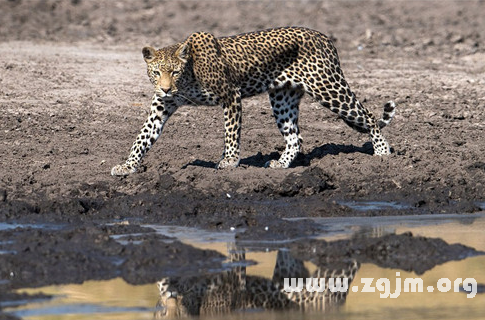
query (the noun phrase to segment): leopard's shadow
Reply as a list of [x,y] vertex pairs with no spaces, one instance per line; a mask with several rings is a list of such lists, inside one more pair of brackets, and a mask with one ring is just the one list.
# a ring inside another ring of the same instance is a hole
[[[300,153],[290,167],[309,166],[313,159],[320,159],[328,155],[337,155],[341,153],[347,154],[356,153],[362,153],[372,155],[373,151],[372,142],[366,142],[360,147],[352,145],[335,144],[331,143],[316,147],[308,153]],[[273,159],[278,159],[281,153],[275,152],[263,155],[260,151],[257,154],[240,160],[240,164],[255,167],[264,167],[265,163]],[[210,168],[215,168],[217,164],[216,162],[197,159],[183,166],[182,169],[185,169],[189,166],[196,166]]]
[[303,153],[298,156],[296,160],[292,163],[291,167],[304,166],[309,166],[313,159],[321,159],[328,155],[337,155],[341,153],[345,154],[360,153],[371,155],[375,154],[374,153],[373,147],[371,142],[366,142],[360,147],[353,145],[334,144],[332,143],[323,145],[319,147],[315,147],[313,150],[308,153]]

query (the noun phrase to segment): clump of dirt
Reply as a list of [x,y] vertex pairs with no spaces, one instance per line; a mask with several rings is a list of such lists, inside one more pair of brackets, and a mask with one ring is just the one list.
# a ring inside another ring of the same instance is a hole
[[[213,268],[225,258],[216,252],[200,250],[183,244],[178,241],[153,233],[154,230],[137,226],[101,226],[88,225],[77,228],[67,227],[53,230],[29,228],[18,228],[0,232],[1,239],[9,239],[0,246],[5,252],[0,255],[0,278],[9,280],[5,286],[9,288],[18,288],[26,285],[36,287],[51,284],[74,283],[81,283],[86,280],[97,280],[121,277],[129,283],[152,283],[159,280],[162,275],[177,272],[195,273],[205,269]],[[121,236],[125,234],[121,242],[116,240],[113,236]],[[134,233],[138,235],[129,236]]]
[[320,234],[324,231],[322,226],[316,224],[310,220],[304,219],[297,222],[280,219],[276,219],[272,217],[268,217],[258,220],[252,228],[236,234],[236,239],[239,241],[250,241],[256,243],[259,241],[263,241],[267,240],[272,241],[294,241],[295,239],[312,237]]
[[420,275],[436,266],[449,261],[457,260],[461,260],[468,257],[485,254],[472,248],[459,244],[449,244],[442,240],[437,238],[428,238],[420,236],[413,236],[411,232],[400,234],[390,234],[375,238],[363,237],[358,237],[348,240],[340,240],[332,242],[328,242],[321,240],[301,241],[294,244],[291,247],[292,252],[299,258],[307,260],[312,260],[319,265],[334,260],[341,261],[343,256],[347,259],[354,259],[362,263],[372,263],[385,268],[393,268],[408,271],[413,271],[417,274]]

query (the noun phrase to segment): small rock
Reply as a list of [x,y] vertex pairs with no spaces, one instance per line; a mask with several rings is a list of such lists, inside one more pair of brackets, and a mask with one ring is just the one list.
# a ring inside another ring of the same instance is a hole
[[433,39],[431,38],[426,38],[422,40],[422,44],[425,46],[430,46],[435,44]]
[[464,37],[461,35],[455,35],[451,37],[450,40],[453,43],[460,43],[464,41]]
[[365,34],[367,40],[371,40],[373,36],[373,31],[370,29],[366,29]]

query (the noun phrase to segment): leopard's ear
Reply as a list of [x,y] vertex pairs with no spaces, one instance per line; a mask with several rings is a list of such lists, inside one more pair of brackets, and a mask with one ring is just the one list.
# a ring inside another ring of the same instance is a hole
[[154,60],[156,54],[156,50],[152,47],[145,47],[142,49],[142,53],[145,61],[148,63]]
[[176,51],[175,54],[182,62],[186,63],[189,58],[190,54],[190,44],[188,40],[183,43],[180,46]]

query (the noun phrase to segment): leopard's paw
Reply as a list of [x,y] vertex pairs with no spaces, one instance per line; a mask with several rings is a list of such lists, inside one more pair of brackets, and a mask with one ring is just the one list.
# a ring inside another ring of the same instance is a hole
[[266,168],[270,167],[271,168],[286,168],[283,163],[282,163],[277,160],[271,160],[267,162],[266,163],[264,167]]
[[374,156],[386,156],[391,154],[391,153],[390,149],[377,149],[379,150],[374,150]]
[[216,169],[218,169],[233,168],[238,166],[240,161],[239,158],[224,158],[217,164]]
[[389,155],[391,154],[391,150],[389,144],[384,139],[380,139],[374,146],[374,155],[377,156],[382,156]]
[[118,165],[112,168],[111,173],[112,176],[125,176],[136,172],[137,170],[135,167],[127,165],[128,164],[124,164],[122,165]]

